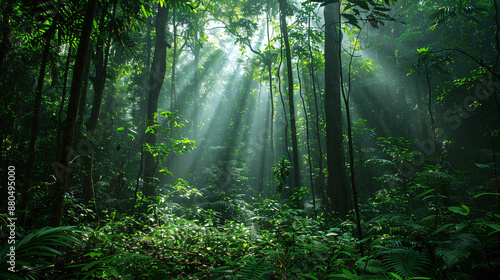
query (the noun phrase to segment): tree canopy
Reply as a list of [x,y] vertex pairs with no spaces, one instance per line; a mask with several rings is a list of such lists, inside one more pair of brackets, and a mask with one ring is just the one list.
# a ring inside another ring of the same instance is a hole
[[76,0],[7,0],[0,3],[0,172],[3,180],[0,222],[0,279],[493,279],[498,278],[500,245],[499,136],[500,126],[500,20],[498,0],[308,0],[153,0]]

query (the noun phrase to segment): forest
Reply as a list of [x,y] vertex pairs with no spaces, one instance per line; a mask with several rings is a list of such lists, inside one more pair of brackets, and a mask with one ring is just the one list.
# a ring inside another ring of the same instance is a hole
[[238,279],[247,280],[270,279],[437,279],[441,280],[500,279],[500,31],[499,1],[495,0],[35,0],[1,0],[0,5],[0,175],[0,279]]

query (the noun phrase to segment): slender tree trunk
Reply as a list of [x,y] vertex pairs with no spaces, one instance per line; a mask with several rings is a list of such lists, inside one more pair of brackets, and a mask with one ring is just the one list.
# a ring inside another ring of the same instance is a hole
[[[94,87],[94,98],[91,113],[89,119],[86,124],[86,129],[93,139],[95,136],[103,99],[107,72],[107,67],[111,43],[109,38],[105,47],[103,38],[98,38],[96,48],[96,59],[95,68],[96,66],[95,76],[92,80]],[[95,147],[93,143],[91,143],[91,148],[90,155],[84,157],[84,161],[87,172],[85,180],[83,194],[85,204],[95,198],[95,194],[93,176],[93,166]],[[103,7],[103,15],[101,19],[101,28],[105,28],[105,15],[107,14],[108,6],[106,1]],[[116,10],[116,1],[113,8],[113,17]]]
[[257,195],[263,195],[265,180],[267,176],[267,172],[266,168],[268,167],[266,163],[269,155],[268,151],[269,127],[269,119],[268,108],[270,107],[265,106],[261,110],[261,105],[260,90],[257,100],[257,114],[265,116],[263,121],[258,127],[258,131],[263,131],[261,141],[260,155],[260,159],[261,163],[258,169],[257,178]]
[[49,55],[50,51],[51,40],[55,30],[56,23],[54,22],[47,33],[45,37],[45,44],[43,50],[42,57],[35,96],[35,102],[33,110],[33,117],[31,125],[30,141],[28,153],[28,158],[24,180],[21,202],[20,207],[21,210],[27,210],[27,204],[29,197],[29,191],[31,183],[32,174],[35,161],[36,151],[36,146],[38,134],[39,117],[41,106],[43,87],[46,72],[46,68]]
[[269,179],[270,183],[268,190],[268,197],[271,193],[271,187],[274,186],[273,181],[274,183],[272,171],[270,172],[275,160],[274,157],[274,96],[272,82],[272,53],[270,47],[271,47],[269,27],[269,11],[266,15],[266,29],[267,33],[268,45],[269,50],[267,52],[267,64],[269,79],[269,85],[270,107],[271,110],[270,115],[270,124],[269,143],[270,151],[268,167],[268,172],[270,175]]
[[[280,8],[280,13],[281,31],[284,37],[285,49],[287,58],[286,62],[287,68],[288,94],[289,107],[290,117],[291,133],[292,143],[292,170],[293,174],[294,190],[297,191],[300,189],[300,181],[298,161],[298,149],[297,136],[295,114],[295,109],[293,89],[294,84],[293,79],[292,61],[287,27],[286,22],[286,14],[288,7],[286,0],[279,0]],[[295,201],[297,207],[302,209],[302,201]]]
[[342,218],[346,217],[351,208],[350,201],[351,201],[349,187],[346,175],[341,112],[341,94],[340,73],[341,69],[340,58],[340,40],[339,36],[340,10],[339,1],[326,5],[324,9],[325,29],[325,115],[327,142],[326,146],[327,152],[327,164],[328,172],[326,192],[327,196],[326,209],[328,214],[334,211]]
[[84,120],[85,116],[85,108],[86,104],[89,80],[90,66],[91,65],[90,60],[92,56],[92,44],[88,49],[87,60],[84,71],[84,81],[82,86],[82,90],[79,105],[79,111],[77,127],[77,134],[75,135],[79,136],[81,131],[81,128],[83,125]]
[[194,114],[193,121],[193,129],[194,139],[197,140],[198,138],[198,134],[201,121],[200,122],[201,112],[201,108],[200,85],[200,69],[199,65],[201,48],[198,43],[199,38],[199,33],[198,30],[195,34],[193,50],[194,60],[194,65],[193,88],[193,109]]
[[66,60],[65,71],[63,77],[62,93],[61,98],[58,115],[58,123],[59,127],[58,128],[57,140],[58,142],[60,138],[60,134],[62,130],[62,122],[63,124],[62,117],[62,113],[63,113],[66,96],[67,90],[67,80],[69,72],[71,57],[72,45],[70,44],[68,51]]
[[[157,122],[156,116],[158,108],[158,101],[160,92],[164,81],[166,70],[166,52],[167,44],[165,35],[166,31],[166,25],[168,17],[168,8],[166,4],[162,6],[158,3],[158,11],[155,24],[156,38],[155,48],[153,61],[151,65],[149,85],[149,89],[147,113],[146,119],[148,127],[154,126]],[[152,152],[147,152],[145,155],[145,165],[144,172],[145,182],[144,195],[147,197],[156,196],[156,181],[155,174],[157,163],[157,159]],[[156,146],[156,133],[148,132],[146,136],[146,144],[153,148]]]
[[60,225],[62,217],[64,205],[64,199],[67,179],[70,171],[71,151],[75,132],[75,128],[78,114],[80,97],[81,93],[85,66],[87,59],[88,48],[90,44],[90,38],[92,31],[94,17],[96,12],[97,0],[88,0],[87,5],[86,12],[82,26],[80,41],[76,55],[67,113],[62,137],[60,157],[59,161],[53,164],[56,176],[56,183],[53,192],[53,208],[52,208],[50,225],[56,227]]
[[278,89],[280,97],[281,104],[283,109],[283,118],[285,122],[284,133],[284,142],[282,146],[283,147],[285,148],[285,152],[287,153],[288,158],[290,158],[290,156],[288,146],[288,120],[286,111],[286,107],[282,91],[282,81],[280,73],[282,64],[283,62],[283,36],[280,36],[280,61],[278,66],[277,69]]
[[[323,154],[321,142],[321,135],[320,131],[321,129],[319,121],[320,117],[319,111],[320,105],[318,105],[317,94],[315,79],[314,70],[315,72],[314,65],[314,57],[311,45],[311,37],[309,34],[308,39],[308,49],[310,54],[311,64],[310,68],[310,72],[314,102],[315,111],[316,115],[315,120],[315,126],[319,157],[318,156],[319,179],[316,181],[320,188],[323,201],[323,205],[325,205],[326,201],[325,193],[324,188],[324,182],[323,161]],[[309,13],[308,18],[308,29],[310,29],[310,23],[311,17]]]
[[309,170],[309,177],[313,202],[313,208],[315,212],[316,210],[316,200],[313,176],[313,167],[311,159],[312,155],[310,146],[309,125],[309,120],[306,105],[305,100],[302,94],[302,85],[300,77],[299,66],[299,61],[297,64],[297,73],[299,85],[299,92],[302,102],[304,113],[306,124],[306,139],[307,151],[307,155]]
[[[496,72],[497,66],[498,68],[498,64],[500,57],[500,30],[499,11],[498,13],[499,8],[498,5],[497,0],[494,0],[493,3],[494,3],[495,13],[494,15],[495,19],[495,23],[496,27],[495,32],[495,45],[496,57],[493,72]],[[500,106],[498,109],[500,110]]]
[[171,82],[171,107],[170,111],[174,112],[176,109],[176,83],[175,85],[176,79],[176,73],[177,51],[177,34],[176,13],[176,7],[172,7],[173,13],[173,59],[172,63]]
[[5,6],[6,4],[6,6],[2,14],[2,32],[0,44],[0,80],[2,80],[3,74],[3,64],[8,52],[11,50],[10,41],[11,31],[9,22],[10,22],[11,15],[13,11],[12,7],[13,3],[13,1],[11,0],[7,0]]

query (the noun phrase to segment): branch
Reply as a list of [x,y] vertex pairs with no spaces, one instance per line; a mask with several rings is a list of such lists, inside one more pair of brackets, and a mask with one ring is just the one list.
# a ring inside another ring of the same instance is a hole
[[433,53],[438,53],[448,51],[453,51],[461,53],[469,58],[475,62],[480,66],[483,67],[494,76],[498,78],[500,78],[500,75],[496,73],[495,74],[495,69],[492,69],[481,60],[479,60],[466,52],[459,49],[451,48],[446,48],[448,49],[444,49],[437,51],[429,51],[429,55]]

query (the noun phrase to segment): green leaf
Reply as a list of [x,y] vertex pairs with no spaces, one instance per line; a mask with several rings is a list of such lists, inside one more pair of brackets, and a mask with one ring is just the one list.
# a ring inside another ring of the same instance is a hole
[[395,273],[391,272],[390,273],[392,277],[393,275],[394,279],[400,280],[404,279]]
[[428,190],[423,192],[415,197],[415,199],[419,197],[423,196],[429,193],[434,191],[436,189],[430,189]]
[[146,10],[144,5],[141,5],[141,8],[143,13],[145,17],[148,17],[148,14]]
[[117,128],[117,132],[118,131],[124,130],[124,127],[121,127]]
[[303,277],[307,277],[312,279],[319,280],[318,278],[311,273],[307,273],[302,275]]
[[455,213],[466,216],[470,213],[470,209],[465,205],[460,206],[462,207],[453,207],[455,206],[448,207],[449,210]]
[[348,21],[346,22],[357,27],[361,29],[361,28],[358,24],[358,20],[354,15],[348,14],[342,13],[344,14],[340,14]]
[[485,195],[492,195],[499,196],[500,194],[500,193],[483,193],[479,194],[473,197],[474,198],[475,198]]
[[451,223],[450,224],[446,224],[440,227],[430,235],[433,235],[444,230],[445,229],[450,227],[456,224]]
[[485,225],[495,230],[494,232],[491,233],[499,232],[500,230],[500,225],[498,224],[486,223]]

